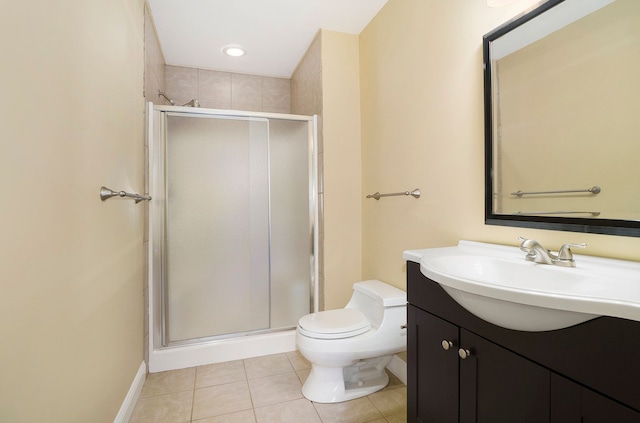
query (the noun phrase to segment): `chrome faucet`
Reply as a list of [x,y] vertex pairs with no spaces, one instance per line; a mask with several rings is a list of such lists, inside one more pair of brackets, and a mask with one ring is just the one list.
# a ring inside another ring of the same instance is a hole
[[524,260],[531,261],[536,263],[549,264],[553,264],[559,257],[550,251],[546,249],[540,244],[535,240],[518,237],[522,242],[520,246],[521,250],[527,253]]
[[567,267],[575,267],[575,261],[570,247],[584,248],[586,247],[586,243],[578,244],[573,244],[569,243],[563,244],[558,253],[556,254],[545,248],[535,240],[520,237],[518,238],[521,242],[520,249],[526,253],[525,260],[543,264],[549,264]]

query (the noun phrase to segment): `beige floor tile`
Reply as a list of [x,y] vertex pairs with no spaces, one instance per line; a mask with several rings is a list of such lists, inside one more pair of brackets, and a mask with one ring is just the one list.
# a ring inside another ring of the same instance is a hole
[[373,405],[369,398],[364,397],[359,399],[338,403],[327,404],[315,403],[313,404],[321,418],[323,422],[330,423],[358,423],[369,422],[384,417]]
[[398,387],[402,387],[405,386],[403,382],[396,376],[392,373],[387,370],[386,369],[386,373],[387,373],[389,377],[389,381],[388,385],[383,389],[390,389]]
[[253,410],[246,410],[244,411],[217,416],[199,420],[192,420],[193,423],[256,423],[255,415]]
[[301,384],[295,372],[292,371],[287,373],[269,376],[257,379],[249,379],[249,385],[254,407],[258,407],[302,398]]
[[403,387],[388,388],[370,395],[368,397],[375,406],[385,417],[400,414],[406,414],[406,404],[407,392],[406,387],[402,386]]
[[407,421],[407,415],[405,412],[404,414],[400,414],[386,417],[386,421],[389,423],[406,423]]
[[252,404],[248,386],[246,381],[238,382],[196,389],[194,394],[192,419],[196,420],[211,417],[252,409]]
[[284,373],[293,372],[294,370],[286,355],[287,354],[276,354],[267,356],[245,359],[244,361],[247,377],[249,379],[261,378],[267,376]]
[[302,356],[302,354],[298,350],[286,353],[286,355],[290,362],[293,367],[296,371],[310,369],[312,364]]
[[236,360],[238,361],[233,361],[208,365],[196,367],[196,376],[195,389],[211,386],[219,385],[236,382],[245,381],[246,379],[246,374],[243,360]]
[[152,373],[148,375],[144,384],[140,397],[142,398],[169,393],[195,389],[194,388],[195,374],[195,368],[190,368],[156,373]]
[[310,371],[310,365],[297,351],[288,353],[235,361],[149,375],[129,423],[289,423],[406,423],[406,387],[398,378],[391,374],[389,384],[386,388],[367,397],[336,404],[325,404],[313,403],[302,397],[301,388]]
[[305,399],[300,399],[292,401],[284,402],[267,406],[256,408],[255,411],[257,423],[321,423],[319,416],[311,402]]
[[131,416],[130,423],[186,423],[190,422],[193,399],[193,391],[184,391],[139,399]]
[[306,370],[302,370],[296,371],[296,373],[298,376],[298,377],[302,384],[305,382],[310,372],[310,369],[304,369]]

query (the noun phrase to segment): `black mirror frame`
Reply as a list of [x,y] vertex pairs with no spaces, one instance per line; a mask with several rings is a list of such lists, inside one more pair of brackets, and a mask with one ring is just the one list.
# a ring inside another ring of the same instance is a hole
[[589,233],[636,237],[640,237],[640,221],[568,217],[498,214],[493,213],[493,159],[492,105],[492,91],[490,43],[495,40],[556,6],[566,0],[549,0],[531,11],[513,19],[483,36],[484,107],[485,143],[485,224],[494,225]]

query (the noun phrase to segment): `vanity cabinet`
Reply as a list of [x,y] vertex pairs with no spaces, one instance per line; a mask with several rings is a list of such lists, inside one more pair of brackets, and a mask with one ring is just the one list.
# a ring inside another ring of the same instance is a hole
[[[551,378],[551,396],[552,394],[550,422],[553,423],[640,423],[640,413],[594,392],[574,382],[552,373]],[[625,378],[624,374],[617,377]]]
[[[506,422],[536,423],[549,420],[549,405],[550,371],[468,331],[409,304],[408,311],[408,354],[409,366],[410,382],[408,386],[410,394],[408,408],[410,416],[417,416],[412,421],[428,423],[487,422],[495,423]],[[458,355],[461,348],[464,352],[462,358]],[[411,370],[415,364],[416,371]]]
[[421,274],[417,263],[407,262],[408,288],[408,422],[429,423],[640,423],[640,365],[634,357],[640,345],[640,323],[611,318],[600,318],[566,329],[544,332],[519,332],[498,327],[476,317],[457,304],[439,285]]
[[[459,328],[412,305],[407,306],[407,342],[408,378],[407,382],[408,394],[408,421],[426,423],[433,422],[452,423],[458,421],[459,398],[458,394],[459,384],[459,362],[457,349],[459,334]],[[450,348],[446,351],[441,345],[446,345]],[[448,341],[452,344],[441,344]]]

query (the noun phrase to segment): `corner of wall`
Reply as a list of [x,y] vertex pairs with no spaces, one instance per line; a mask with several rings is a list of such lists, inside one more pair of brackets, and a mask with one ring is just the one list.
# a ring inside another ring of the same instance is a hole
[[119,411],[114,420],[114,423],[126,423],[130,420],[146,379],[147,369],[146,363],[142,362],[126,396]]

